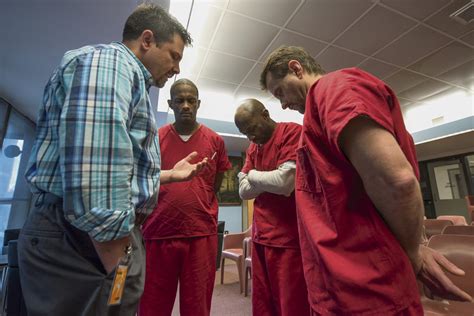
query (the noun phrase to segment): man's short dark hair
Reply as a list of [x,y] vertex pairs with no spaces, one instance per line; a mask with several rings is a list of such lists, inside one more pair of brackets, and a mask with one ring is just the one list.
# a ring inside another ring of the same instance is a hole
[[272,77],[276,79],[284,78],[289,72],[288,63],[292,60],[297,60],[302,66],[305,71],[311,74],[325,74],[325,72],[320,65],[316,62],[314,58],[301,47],[291,46],[282,46],[270,53],[260,77],[260,84],[263,90],[267,90],[267,74],[271,73]]
[[175,95],[177,87],[181,85],[188,85],[194,88],[195,89],[197,98],[199,99],[199,92],[197,86],[191,80],[184,78],[180,78],[182,79],[179,79],[173,83],[170,89],[170,99],[173,99]]
[[182,39],[186,46],[192,44],[192,39],[190,35],[180,22],[159,6],[154,4],[140,4],[128,18],[125,24],[123,32],[123,41],[135,40],[142,34],[144,30],[150,30],[153,32],[155,40],[158,45],[172,40],[174,34],[178,34]]

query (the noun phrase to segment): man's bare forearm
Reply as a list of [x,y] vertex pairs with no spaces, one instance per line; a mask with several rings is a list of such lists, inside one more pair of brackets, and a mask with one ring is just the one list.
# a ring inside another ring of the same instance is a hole
[[339,141],[341,148],[355,168],[362,179],[365,190],[379,212],[412,261],[412,264],[416,265],[415,261],[419,261],[418,252],[421,239],[423,216],[423,204],[419,184],[412,167],[392,134],[368,118],[359,117],[352,120],[346,127],[341,134]]
[[418,255],[419,246],[422,240],[423,210],[423,205],[420,191],[417,179],[413,174],[410,178],[409,174],[405,179],[401,179],[398,183],[388,183],[381,179],[375,179],[364,184],[368,195],[387,224],[410,258],[413,259]]
[[162,170],[160,176],[160,184],[165,184],[169,183],[174,182],[173,175],[173,171],[171,170]]

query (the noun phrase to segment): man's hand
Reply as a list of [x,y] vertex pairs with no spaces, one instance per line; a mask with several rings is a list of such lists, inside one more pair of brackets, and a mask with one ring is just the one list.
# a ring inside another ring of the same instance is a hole
[[420,246],[419,251],[419,255],[415,258],[411,259],[414,270],[419,280],[435,295],[442,298],[465,301],[473,301],[472,297],[467,293],[458,288],[447,276],[444,270],[458,276],[464,276],[465,272],[456,266],[440,253],[432,249],[425,246]]
[[172,170],[173,174],[173,180],[176,182],[183,181],[187,181],[191,179],[203,169],[207,165],[208,161],[207,157],[201,161],[195,164],[190,163],[198,154],[197,152],[193,152],[180,161],[176,163]]
[[175,164],[172,170],[162,170],[160,178],[160,183],[164,184],[172,182],[178,182],[187,181],[191,179],[196,175],[207,165],[208,161],[207,157],[195,164],[191,164],[191,162],[198,154],[197,152],[193,152],[186,157]]
[[123,238],[109,241],[105,242],[99,242],[93,239],[91,239],[94,246],[107,274],[110,274],[114,270],[118,263],[120,259],[125,255],[125,251],[126,247],[130,244],[130,240],[128,236]]
[[248,180],[248,175],[242,172],[241,171],[238,175],[239,183],[239,196],[244,200],[249,200],[254,199],[260,195],[263,191],[259,189]]

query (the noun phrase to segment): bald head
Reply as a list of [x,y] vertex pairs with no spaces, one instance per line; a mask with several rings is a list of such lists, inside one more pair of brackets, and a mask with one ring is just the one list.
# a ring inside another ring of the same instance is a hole
[[249,140],[257,144],[262,145],[268,141],[273,133],[276,123],[270,118],[268,110],[265,107],[261,102],[255,99],[246,99],[237,109],[234,118],[235,123],[241,133],[247,136]]
[[260,116],[266,109],[264,105],[259,101],[255,99],[245,99],[238,107],[235,114],[234,119],[235,122],[237,126],[241,123],[246,123],[244,122],[250,119],[250,118]]

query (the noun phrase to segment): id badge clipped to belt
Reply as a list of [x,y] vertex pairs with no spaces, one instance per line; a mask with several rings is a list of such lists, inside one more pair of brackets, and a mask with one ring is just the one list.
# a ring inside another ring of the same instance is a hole
[[128,245],[124,250],[125,254],[119,261],[115,271],[114,277],[107,304],[109,306],[113,306],[121,304],[126,279],[131,258],[132,250],[132,246]]

